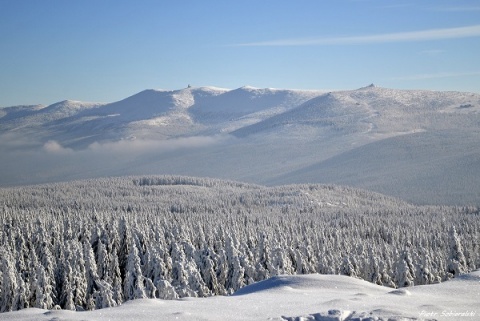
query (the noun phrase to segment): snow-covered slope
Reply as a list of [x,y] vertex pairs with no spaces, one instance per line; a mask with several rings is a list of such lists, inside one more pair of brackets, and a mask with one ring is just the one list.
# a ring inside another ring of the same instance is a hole
[[0,314],[0,320],[14,320],[18,321],[45,320],[119,320],[234,320],[342,321],[353,320],[363,321],[435,320],[480,320],[478,297],[480,289],[480,272],[474,272],[441,284],[410,287],[406,289],[395,290],[345,276],[329,275],[279,276],[244,288],[232,296],[223,296],[204,298],[190,298],[168,301],[157,299],[134,300],[117,307],[85,312],[62,311],[35,309],[28,309]]
[[198,121],[211,125],[219,129],[223,132],[228,132],[257,122],[295,107],[308,100],[321,94],[321,91],[302,91],[298,90],[264,89],[259,89],[249,86],[245,86],[240,88],[226,92],[219,96],[213,101],[202,101],[193,105],[190,111]]
[[38,105],[30,106],[19,106],[0,109],[0,122],[1,126],[0,132],[15,131],[23,129],[27,130],[44,126],[54,121],[63,119],[77,114],[85,110],[100,106],[103,104],[67,100],[47,106]]
[[464,93],[420,91],[401,91],[370,86],[351,91],[331,92],[312,99],[293,109],[250,126],[239,129],[234,134],[238,136],[245,136],[272,130],[276,131],[280,128],[302,125],[317,128],[328,128],[331,133],[336,136],[340,134],[366,134],[370,137],[375,139],[420,131],[459,128],[467,127],[471,128],[477,126],[480,109],[480,95],[476,94]]
[[252,87],[244,87],[234,90],[211,87],[190,87],[174,91],[162,90],[146,90],[120,101],[106,104],[98,104],[64,101],[27,113],[28,109],[22,114],[18,112],[18,108],[6,108],[2,110],[3,117],[0,118],[0,133],[23,128],[22,134],[31,135],[31,129],[35,127],[37,133],[33,137],[41,143],[54,139],[65,146],[82,149],[95,142],[116,141],[128,138],[159,140],[177,137],[224,133],[262,120],[296,106],[321,93],[316,91],[283,90],[271,89],[256,89]]
[[[377,141],[354,148],[329,158],[271,179],[268,184],[329,182],[337,184],[355,186],[394,195],[415,203],[427,204],[437,204],[444,203],[461,205],[471,203],[480,189],[480,151],[479,147],[480,137],[480,131],[465,131],[459,129],[455,130],[421,132],[397,136]],[[412,189],[421,192],[411,193]]]
[[[471,93],[389,89],[369,86],[355,90],[329,92],[280,89],[259,89],[246,86],[234,90],[212,87],[191,87],[178,90],[146,90],[120,101],[106,104],[97,104],[66,101],[49,106],[13,107],[0,109],[0,159],[3,165],[0,171],[0,185],[20,184],[124,174],[178,174],[227,178],[265,184],[308,182],[340,182],[373,189],[419,202],[480,203],[477,186],[467,182],[480,181],[480,173],[474,170],[479,151],[476,146],[480,124],[480,95]],[[428,195],[436,195],[434,201],[411,185],[433,188]],[[66,153],[53,157],[50,152],[53,146]],[[393,148],[398,143],[406,153]],[[447,172],[448,184],[437,184],[443,181]],[[390,174],[401,179],[394,181],[389,178]],[[36,158],[35,167],[31,163],[31,158]],[[24,152],[20,157],[12,151]]]
[[42,108],[44,108],[44,106],[40,105],[29,105],[23,106],[17,106],[2,108],[0,108],[0,118],[2,121],[2,123],[18,118],[22,118],[27,116]]

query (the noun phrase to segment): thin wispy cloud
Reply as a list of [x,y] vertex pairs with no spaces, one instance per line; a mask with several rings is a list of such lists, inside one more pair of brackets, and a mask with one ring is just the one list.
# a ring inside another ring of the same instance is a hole
[[433,8],[437,11],[452,12],[463,12],[476,11],[480,11],[480,6],[453,6],[451,7],[439,7]]
[[390,79],[394,80],[425,80],[429,79],[448,78],[460,77],[473,76],[478,76],[480,75],[480,71],[475,71],[471,72],[443,72],[428,74],[417,74],[415,75],[396,77]]
[[480,25],[473,25],[464,27],[448,28],[434,29],[406,32],[367,35],[361,36],[329,37],[302,38],[286,39],[237,44],[233,46],[311,46],[334,45],[346,45],[367,44],[386,43],[403,42],[426,41],[476,37],[480,37]]

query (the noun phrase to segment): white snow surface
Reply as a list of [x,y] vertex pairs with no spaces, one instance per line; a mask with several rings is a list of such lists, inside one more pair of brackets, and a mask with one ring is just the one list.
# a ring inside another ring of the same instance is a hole
[[253,320],[330,321],[417,320],[480,320],[480,271],[476,271],[439,284],[416,286],[397,290],[372,284],[361,280],[345,276],[316,274],[291,276],[277,276],[245,287],[231,296],[220,296],[204,298],[187,298],[176,300],[144,299],[129,301],[118,307],[79,312],[56,310],[28,309],[0,314],[0,320],[32,321],[53,320],[57,321],[68,320],[115,320],[119,321],[128,320]]

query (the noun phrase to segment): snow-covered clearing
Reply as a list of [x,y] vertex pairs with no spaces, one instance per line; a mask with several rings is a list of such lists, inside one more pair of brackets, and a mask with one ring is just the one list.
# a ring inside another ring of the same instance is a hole
[[279,276],[245,287],[232,296],[218,296],[206,298],[185,298],[177,300],[146,299],[129,301],[117,307],[92,311],[78,312],[58,310],[26,309],[14,312],[0,314],[0,320],[53,320],[57,321],[66,320],[229,320],[322,320],[330,321],[345,320],[480,320],[480,272],[476,271],[439,284],[409,287],[396,290],[376,285],[351,277],[335,275],[325,275]]

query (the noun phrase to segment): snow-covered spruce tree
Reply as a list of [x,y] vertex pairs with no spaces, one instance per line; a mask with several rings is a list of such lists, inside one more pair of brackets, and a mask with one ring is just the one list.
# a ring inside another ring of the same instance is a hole
[[111,259],[109,261],[110,263],[108,267],[108,276],[104,279],[111,284],[112,288],[112,297],[115,302],[118,305],[124,302],[124,297],[123,292],[122,281],[119,264],[117,255],[114,249],[110,255]]
[[366,272],[368,276],[366,279],[368,281],[378,285],[383,285],[381,271],[380,273],[380,268],[377,256],[373,249],[374,248],[370,245],[368,248],[368,257],[366,258],[368,267]]
[[27,277],[27,269],[28,253],[29,251],[27,246],[31,246],[30,242],[24,238],[24,236],[19,226],[14,226],[15,233],[15,237],[14,235],[15,241],[14,252],[13,252],[16,271],[18,272],[24,281]]
[[44,267],[38,263],[36,271],[36,282],[34,283],[35,289],[35,299],[36,297],[35,307],[42,309],[52,309],[54,306],[54,298],[52,288],[48,274]]
[[165,299],[167,300],[174,299],[178,299],[178,295],[175,290],[175,289],[171,284],[171,283],[166,280],[158,280],[155,284],[158,293],[157,297],[161,299]]
[[201,267],[201,263],[200,255],[201,251],[195,249],[191,243],[184,241],[183,244],[184,252],[187,259],[187,262],[185,267],[185,271],[187,275],[189,287],[195,292],[198,296],[203,297],[210,295],[210,291],[206,285],[199,271],[199,264]]
[[395,278],[396,284],[400,287],[406,287],[413,286],[414,284],[415,273],[415,269],[411,259],[411,255],[407,247],[402,252],[398,257],[396,264],[396,273]]
[[[45,228],[44,227],[44,223],[39,220],[36,224],[38,224],[38,231],[34,237],[35,246],[39,262],[42,265],[43,269],[45,285],[49,288],[48,294],[52,299],[52,305],[57,296],[56,292],[55,269],[55,259],[51,250],[52,244],[51,246],[50,238]],[[56,229],[51,226],[51,232]],[[50,306],[49,301],[44,305]]]
[[28,283],[27,288],[28,286],[28,303],[29,307],[38,307],[36,306],[37,300],[37,268],[39,265],[39,263],[34,249],[30,249],[30,259],[28,263],[28,271],[27,273],[28,277],[27,281]]
[[90,310],[94,309],[97,305],[95,302],[95,300],[98,295],[97,290],[98,292],[98,284],[100,283],[100,279],[97,273],[98,270],[93,251],[88,241],[84,245],[85,270],[86,274],[87,286],[86,290],[87,296],[87,308]]
[[0,312],[5,312],[9,311],[16,310],[18,306],[14,306],[14,300],[16,292],[17,284],[17,277],[15,272],[13,258],[10,252],[5,249],[0,248],[0,272],[1,280],[0,303]]
[[280,247],[276,247],[272,252],[272,262],[271,267],[272,265],[273,269],[271,272],[272,275],[293,274],[293,271],[292,262],[289,256],[289,251],[286,250]]
[[201,256],[200,272],[203,280],[204,280],[205,284],[212,294],[217,295],[221,294],[224,289],[218,282],[215,270],[215,264],[213,260],[210,256],[212,252],[212,250],[208,248],[203,248]]
[[15,310],[19,310],[30,307],[29,306],[28,299],[28,290],[21,274],[17,272],[17,286],[15,290],[15,293],[12,305],[12,310],[17,311]]
[[180,297],[191,296],[198,296],[199,294],[208,295],[210,291],[207,287],[199,272],[195,261],[200,261],[200,259],[196,258],[198,253],[193,247],[190,242],[187,241],[188,238],[182,233],[178,233],[177,236],[183,235],[181,244],[176,243],[172,244],[172,260],[173,264],[172,271],[172,284]]
[[461,243],[456,231],[455,226],[452,226],[449,233],[449,251],[450,249],[447,265],[447,271],[451,276],[448,277],[454,277],[467,271],[466,265],[466,261]]
[[68,262],[64,262],[63,267],[63,278],[61,283],[62,285],[60,294],[61,293],[58,304],[65,310],[76,310],[74,299],[74,293],[75,291],[73,283],[73,271]]
[[129,247],[131,250],[127,259],[127,265],[125,274],[124,287],[124,294],[125,300],[129,300],[142,298],[146,298],[144,279],[141,269],[140,262],[139,253],[136,245],[132,242]]
[[428,254],[423,254],[425,255],[421,258],[421,262],[419,266],[418,268],[417,266],[417,277],[418,281],[417,284],[428,284],[437,283],[441,281],[440,277],[434,277],[436,276],[432,273],[433,267],[431,261],[431,260]]
[[160,256],[157,249],[154,247],[147,247],[144,257],[143,272],[146,282],[146,293],[147,297],[152,298],[158,297],[158,292],[155,285],[159,280],[164,279],[164,267],[163,260]]
[[228,271],[226,287],[227,289],[231,289],[232,292],[236,291],[241,288],[245,285],[244,275],[245,269],[241,266],[240,257],[239,259],[240,253],[237,249],[235,242],[230,234],[227,234],[226,238],[225,249],[226,259],[229,263],[228,267]]
[[226,253],[221,242],[216,242],[216,248],[212,257],[214,264],[214,270],[217,290],[220,295],[224,295],[228,294],[228,290],[226,287],[228,272],[228,263],[226,257]]
[[340,274],[349,276],[354,277],[358,277],[358,272],[357,268],[353,263],[352,265],[352,261],[349,256],[345,256],[343,259],[342,266],[341,264],[340,270]]
[[96,243],[92,244],[92,250],[95,249],[95,259],[97,267],[97,274],[99,279],[109,279],[109,272],[108,268],[110,264],[109,260],[110,258],[108,253],[106,244],[108,244],[108,240],[101,240],[106,238],[106,235],[101,238],[99,237],[96,242]]
[[88,283],[86,275],[85,262],[81,243],[75,240],[69,243],[70,247],[71,257],[72,277],[73,299],[74,304],[76,310],[84,310],[87,306],[87,291]]
[[99,278],[111,285],[112,297],[116,305],[120,304],[124,301],[123,296],[123,284],[118,255],[120,248],[120,242],[117,230],[117,225],[110,222],[108,222],[102,232],[99,243],[97,247],[97,266]]
[[[256,273],[254,263],[255,258],[254,257],[254,248],[253,235],[246,234],[244,237],[247,241],[243,243],[244,245],[242,250],[242,254],[240,257],[240,263],[244,271],[244,276],[245,284],[248,285],[255,283],[255,277]],[[247,225],[248,231],[249,230]]]
[[93,297],[95,304],[95,308],[99,309],[102,308],[112,307],[117,306],[117,302],[114,298],[114,292],[111,284],[106,281],[102,280],[96,280],[95,283],[96,283],[96,287],[98,290],[94,292]]
[[273,270],[270,266],[270,258],[269,256],[271,252],[270,250],[270,246],[267,234],[263,232],[259,232],[258,237],[258,241],[256,259],[257,263],[255,267],[256,269],[256,275],[255,280],[262,280],[267,279],[270,275],[269,270]]
[[119,244],[118,251],[118,255],[119,267],[121,275],[122,280],[126,279],[128,259],[129,255],[132,250],[130,247],[133,241],[131,240],[132,236],[128,227],[128,224],[124,215],[123,214],[119,221],[118,228]]

